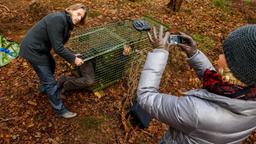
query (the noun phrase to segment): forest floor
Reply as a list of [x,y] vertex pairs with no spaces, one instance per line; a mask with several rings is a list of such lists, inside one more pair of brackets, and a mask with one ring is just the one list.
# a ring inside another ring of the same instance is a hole
[[[72,111],[78,113],[78,116],[69,120],[57,117],[52,110],[46,95],[39,94],[38,89],[39,80],[29,64],[21,58],[18,58],[6,66],[0,68],[0,143],[6,144],[10,143],[19,144],[49,143],[54,144],[108,144],[118,143],[149,144],[153,144],[158,143],[168,126],[156,120],[152,121],[147,129],[141,129],[136,126],[132,125],[127,121],[128,129],[124,127],[124,122],[121,118],[121,112],[127,92],[127,85],[126,80],[118,82],[104,90],[105,97],[100,98],[96,97],[93,93],[84,91],[76,91],[70,94],[64,101],[65,105]],[[218,57],[222,52],[222,43],[228,33],[240,26],[248,24],[256,23],[256,5],[250,2],[217,0],[188,0],[184,2],[179,12],[170,12],[166,7],[168,0],[140,0],[133,2],[126,0],[64,0],[34,0],[34,4],[29,0],[0,0],[0,33],[10,40],[20,42],[29,28],[49,12],[62,10],[73,3],[80,2],[84,3],[90,8],[85,28],[89,28],[127,19],[133,20],[141,17],[147,15],[156,19],[169,26],[172,31],[181,31],[191,35],[197,42],[198,48],[207,54],[212,62],[216,61]],[[170,56],[169,66],[170,70],[166,70],[165,78],[161,85],[160,91],[166,93],[170,93],[174,95],[181,95],[181,93],[191,89],[200,87],[201,85],[194,72],[185,61],[185,57],[181,54],[171,53]],[[59,78],[62,73],[70,74],[69,69],[64,63],[62,59],[54,54],[57,63],[56,74],[56,78]],[[251,143],[256,142],[256,137],[251,136]]]

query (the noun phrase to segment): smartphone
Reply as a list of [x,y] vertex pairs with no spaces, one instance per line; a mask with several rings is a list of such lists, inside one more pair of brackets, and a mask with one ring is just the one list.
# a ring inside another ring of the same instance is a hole
[[181,36],[177,35],[170,35],[168,39],[168,43],[172,45],[176,45],[180,43],[183,43],[183,40]]

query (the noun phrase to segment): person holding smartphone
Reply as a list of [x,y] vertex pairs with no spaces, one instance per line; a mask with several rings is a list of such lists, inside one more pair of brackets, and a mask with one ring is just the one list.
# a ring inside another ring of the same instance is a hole
[[191,37],[184,33],[178,35],[182,38],[183,42],[178,44],[181,48],[188,55],[187,61],[192,66],[203,83],[203,88],[187,91],[185,95],[179,97],[159,92],[159,87],[162,75],[165,69],[168,60],[169,48],[168,37],[169,39],[169,31],[164,34],[162,26],[158,35],[155,28],[153,28],[153,34],[149,34],[149,38],[152,44],[155,49],[148,54],[140,79],[137,91],[137,101],[143,110],[147,112],[151,116],[169,125],[170,128],[162,139],[160,144],[238,144],[245,140],[256,127],[256,79],[255,75],[256,67],[256,58],[254,54],[256,53],[256,25],[250,25],[241,27],[230,33],[224,42],[223,47],[226,59],[230,69],[236,77],[247,85],[245,87],[224,82],[211,63],[205,55],[201,51],[196,48],[196,43]]
[[71,118],[76,116],[77,114],[67,110],[62,101],[58,96],[59,90],[58,90],[56,81],[54,77],[55,66],[55,62],[50,52],[52,48],[56,53],[67,61],[76,65],[79,66],[83,64],[83,60],[79,58],[74,54],[64,47],[64,45],[68,40],[72,31],[74,26],[79,24],[83,24],[86,18],[87,10],[86,6],[82,4],[74,4],[65,9],[65,11],[51,13],[43,18],[38,22],[27,32],[20,45],[21,49],[19,55],[24,58],[30,63],[37,74],[40,80],[40,93],[48,93],[48,99],[55,112],[60,116],[64,118]]

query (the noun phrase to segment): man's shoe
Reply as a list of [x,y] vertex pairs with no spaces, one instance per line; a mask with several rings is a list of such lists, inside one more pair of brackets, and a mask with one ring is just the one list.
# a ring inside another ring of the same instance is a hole
[[72,118],[78,115],[76,114],[78,113],[74,113],[72,112],[68,111],[62,114],[60,114],[61,117],[66,118]]

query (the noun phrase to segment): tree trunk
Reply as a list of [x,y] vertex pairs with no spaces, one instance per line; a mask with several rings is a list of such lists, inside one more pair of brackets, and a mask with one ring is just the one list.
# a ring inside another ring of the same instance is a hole
[[167,4],[167,8],[168,8],[173,11],[176,12],[178,12],[179,11],[182,4],[183,0],[169,0],[171,1]]

